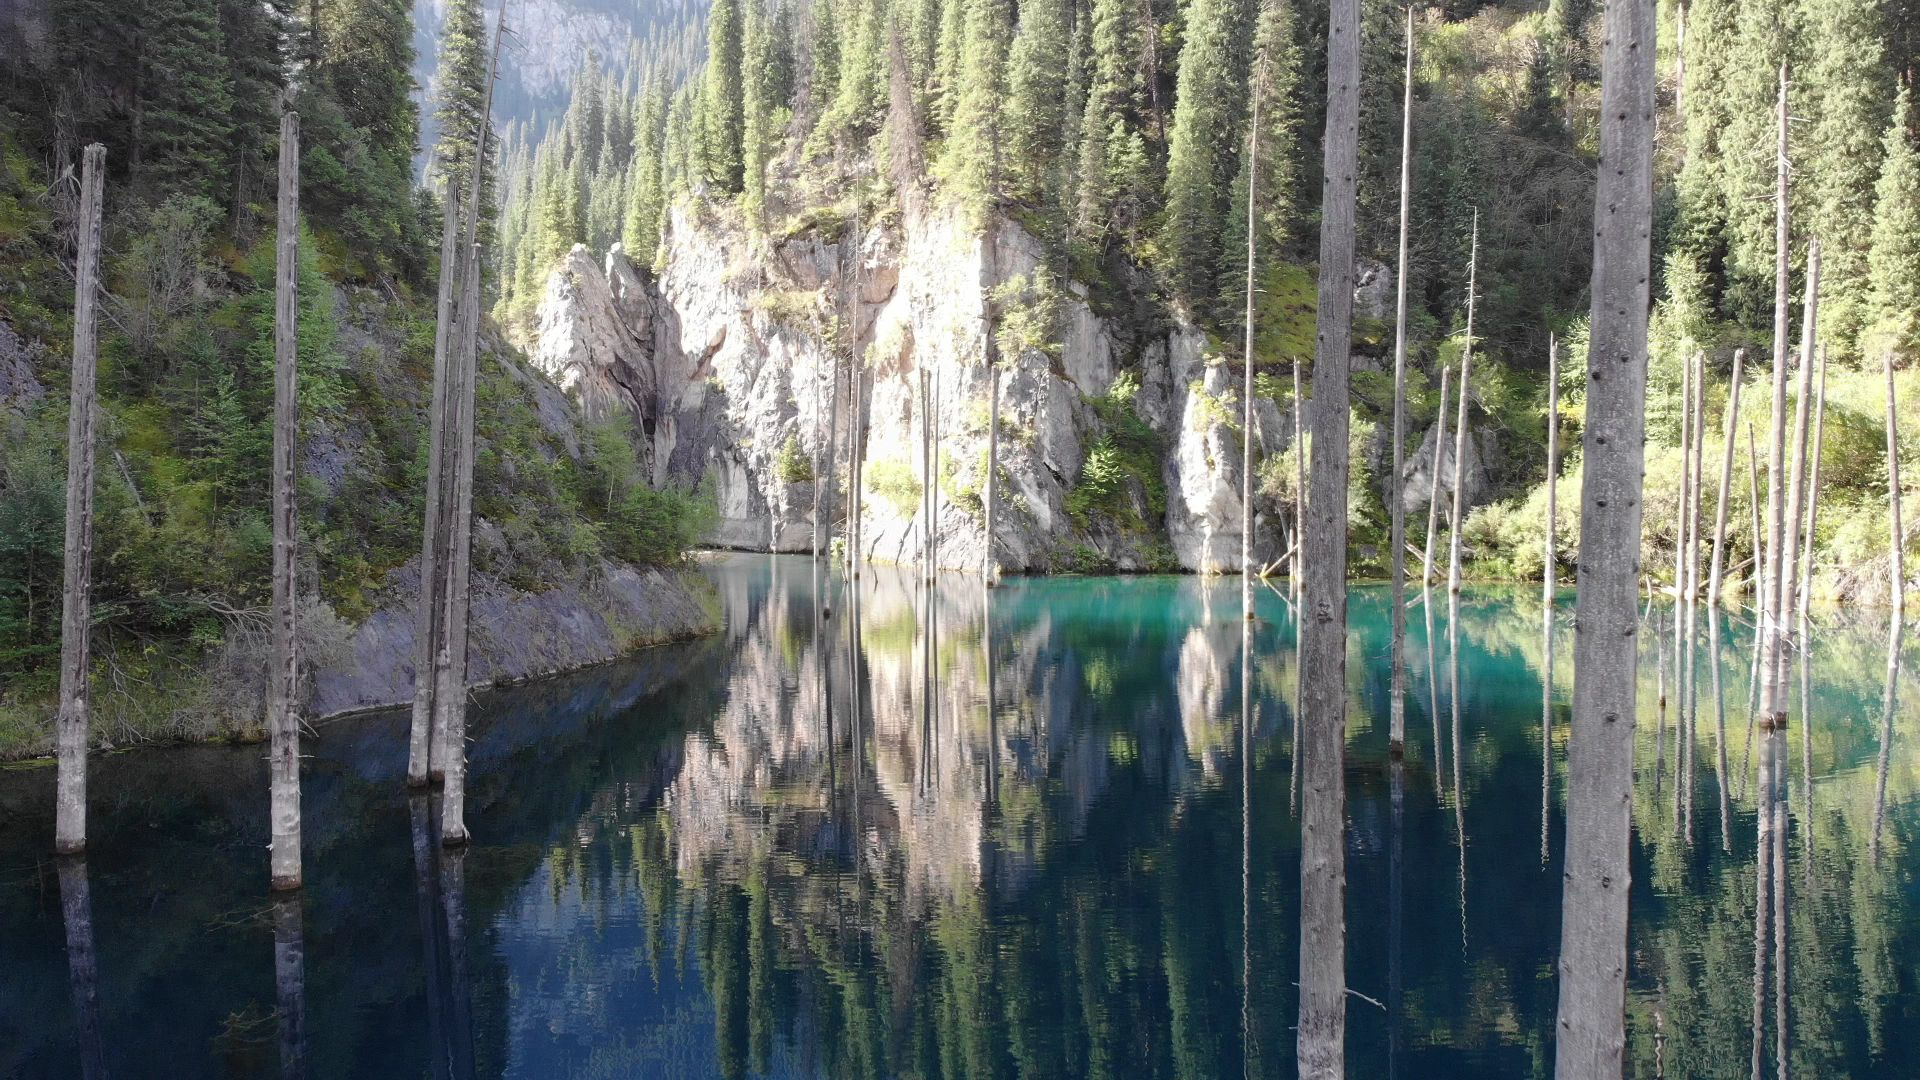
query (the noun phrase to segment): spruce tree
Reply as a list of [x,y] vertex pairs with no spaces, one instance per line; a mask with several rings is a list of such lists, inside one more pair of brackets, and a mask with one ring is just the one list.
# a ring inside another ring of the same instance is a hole
[[[1259,127],[1251,137],[1258,142],[1258,184],[1255,192],[1256,280],[1265,280],[1267,268],[1277,263],[1292,232],[1298,209],[1301,110],[1298,99],[1302,56],[1295,37],[1295,18],[1291,0],[1262,0],[1256,21],[1251,89],[1258,100]],[[1236,275],[1244,273],[1251,157],[1242,151],[1222,232],[1223,239],[1218,261],[1219,303],[1225,329],[1237,329],[1242,318],[1238,305],[1245,282]]]
[[1133,122],[1143,95],[1138,57],[1136,5],[1129,0],[1092,0],[1088,92],[1081,125],[1074,234],[1079,241],[1099,248],[1109,237],[1132,237],[1146,185],[1148,163],[1145,142]]
[[838,23],[839,14],[834,0],[818,0],[810,6],[810,26],[809,45],[811,60],[808,109],[810,121],[815,121],[833,104],[838,92],[841,49],[841,32]]
[[146,10],[143,78],[139,81],[141,125],[140,187],[157,199],[173,194],[203,197],[224,205],[232,126],[229,118],[232,105],[230,76],[225,64],[217,0],[157,0]]
[[957,98],[951,127],[939,166],[939,174],[957,203],[978,220],[997,198],[999,149],[1006,93],[1006,63],[1011,27],[1011,14],[1007,0],[963,0],[966,12]]
[[623,242],[630,255],[643,263],[650,260],[658,242],[665,195],[663,157],[667,102],[664,85],[657,72],[650,75],[636,114],[628,209],[623,231]]
[[[1722,136],[1724,179],[1719,197],[1726,213],[1724,315],[1755,329],[1771,325],[1775,282],[1775,156],[1758,148],[1773,147],[1780,64],[1787,58],[1787,13],[1771,2],[1750,1],[1740,4],[1734,20],[1734,45],[1717,93],[1725,97],[1729,120]],[[1791,69],[1788,78],[1797,84],[1799,70]],[[1795,183],[1795,198],[1803,185]]]
[[584,68],[574,80],[568,112],[568,123],[572,130],[574,148],[587,160],[589,172],[597,168],[605,140],[607,119],[605,101],[604,74],[597,53],[590,51]]
[[967,0],[943,0],[935,48],[929,112],[929,126],[934,132],[943,133],[949,129],[957,105],[961,72]]
[[1006,111],[1006,163],[1010,196],[1050,208],[1056,202],[1061,178],[1058,165],[1064,139],[1070,66],[1060,62],[1069,52],[1067,0],[1019,0],[1019,26],[1008,57],[1009,98]]
[[1235,43],[1243,37],[1241,6],[1233,0],[1194,0],[1188,11],[1187,33],[1180,59],[1177,99],[1170,139],[1165,188],[1165,214],[1160,246],[1170,278],[1177,292],[1198,308],[1211,308],[1229,189],[1238,168],[1241,88],[1246,87],[1245,68],[1237,61]]
[[743,185],[744,96],[742,82],[742,35],[741,0],[715,0],[708,17],[708,61],[703,83],[705,160],[707,178],[724,194],[739,193]]
[[[446,21],[443,25],[433,99],[438,135],[433,157],[432,186],[438,189],[450,181],[461,191],[469,192],[483,125],[489,61],[488,41],[481,0],[450,0]],[[486,225],[494,220],[494,187],[491,168],[494,141],[488,137],[488,164],[482,171],[480,218],[485,236]]]
[[1801,85],[1799,114],[1812,120],[1803,158],[1804,198],[1811,209],[1809,234],[1820,237],[1823,251],[1819,321],[1825,337],[1847,355],[1864,322],[1867,303],[1867,254],[1881,149],[1880,135],[1888,121],[1892,75],[1884,61],[1885,26],[1880,4],[1859,0],[1803,0],[1803,25],[1810,57]]
[[1685,323],[1705,332],[1701,321],[1717,311],[1719,292],[1713,273],[1724,251],[1727,210],[1725,202],[1725,165],[1721,148],[1730,113],[1725,84],[1729,66],[1737,62],[1735,22],[1739,0],[1692,0],[1689,6],[1685,59],[1688,85],[1683,120],[1683,160],[1675,185],[1676,217],[1669,234],[1666,264],[1667,310],[1688,313]]
[[757,218],[765,202],[767,164],[771,157],[776,136],[776,112],[781,105],[779,80],[780,74],[773,37],[773,26],[762,0],[743,0],[746,5],[743,50],[744,63],[743,182],[746,204],[751,215]]
[[1862,351],[1870,356],[1889,350],[1909,359],[1920,355],[1920,152],[1916,151],[1913,136],[1915,120],[1911,91],[1902,85],[1883,141],[1881,174],[1878,179],[1868,264],[1871,289]]
[[887,102],[887,8],[883,0],[844,0],[839,12],[845,20],[836,91],[816,130],[813,151],[822,150],[833,139],[844,139],[857,144],[877,130]]

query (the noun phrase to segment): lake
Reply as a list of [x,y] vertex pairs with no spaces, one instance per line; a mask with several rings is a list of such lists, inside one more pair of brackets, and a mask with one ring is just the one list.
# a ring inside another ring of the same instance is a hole
[[[870,567],[856,603],[838,574],[821,587],[807,558],[736,555],[710,563],[727,623],[721,635],[477,699],[465,852],[437,853],[431,800],[405,792],[405,716],[393,713],[323,723],[307,744],[305,894],[278,905],[266,897],[266,771],[260,746],[163,749],[95,758],[88,860],[51,860],[52,768],[0,770],[0,1076],[339,1077],[1231,1077],[1293,1075],[1299,839],[1293,804],[1294,617],[1282,593],[1263,587],[1244,643],[1238,580],[1182,577],[1010,579],[989,594],[974,577],[943,575],[931,609],[909,571]],[[1654,604],[1644,647],[1633,862],[1628,1075],[1745,1078],[1756,1046],[1770,1076],[1781,1047],[1799,1076],[1920,1076],[1920,758],[1912,731],[1912,659],[1890,670],[1885,615],[1819,620],[1794,668],[1795,714],[1783,735],[1752,729],[1752,625],[1729,615],[1676,668],[1669,606]],[[1348,1067],[1354,1077],[1525,1077],[1551,1074],[1572,631],[1572,594],[1562,597],[1551,647],[1558,684],[1542,695],[1547,653],[1538,588],[1468,589],[1451,619],[1443,592],[1409,610],[1405,759],[1388,755],[1390,599],[1384,586],[1353,587],[1348,675]],[[1762,859],[1762,820],[1784,828],[1786,843]],[[1756,921],[1763,864],[1770,903]]]

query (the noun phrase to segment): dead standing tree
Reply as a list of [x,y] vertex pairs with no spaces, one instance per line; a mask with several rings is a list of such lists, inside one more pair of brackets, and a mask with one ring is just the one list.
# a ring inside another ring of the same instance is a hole
[[475,408],[482,263],[478,229],[491,126],[491,106],[506,26],[504,2],[496,24],[470,182],[463,242],[457,343],[449,391],[454,461],[446,595],[444,646],[436,662],[436,707],[435,738],[440,742],[445,784],[442,811],[442,843],[459,846],[469,841],[464,815],[469,596],[475,439]]
[[1304,536],[1306,577],[1300,621],[1301,742],[1298,749],[1304,781],[1301,852],[1301,921],[1297,1063],[1302,1080],[1336,1080],[1344,1075],[1345,997],[1345,794],[1344,767],[1347,624],[1346,566],[1348,459],[1351,390],[1349,384],[1360,78],[1360,0],[1332,0],[1329,11],[1327,113],[1325,130],[1317,342],[1314,373],[1312,485]]
[[297,354],[298,350],[299,136],[299,117],[289,110],[281,116],[276,271],[272,527],[273,537],[271,655],[267,686],[266,721],[270,742],[271,888],[277,891],[299,888],[302,884],[299,752],[299,676],[296,617],[297,518],[296,489],[298,409]]
[[1477,284],[1478,213],[1476,206],[1473,219],[1467,303],[1467,318],[1459,382],[1452,497],[1451,501],[1448,585],[1449,596],[1457,600],[1461,586],[1461,532],[1465,510],[1465,457],[1467,446],[1467,424],[1470,401],[1470,368],[1474,339],[1473,332]]
[[1599,168],[1595,202],[1587,424],[1583,432],[1584,467],[1576,624],[1574,701],[1568,755],[1567,823],[1555,1074],[1562,1080],[1620,1077],[1623,1068],[1631,818],[1639,620],[1635,590],[1641,532],[1652,215],[1656,21],[1655,0],[1616,0],[1605,7]]
[[1787,70],[1784,62],[1779,69],[1776,147],[1776,276],[1772,386],[1772,426],[1768,459],[1768,499],[1766,525],[1766,552],[1759,583],[1762,654],[1761,669],[1760,722],[1762,729],[1784,724],[1786,703],[1780,699],[1783,688],[1777,676],[1783,665],[1785,622],[1778,600],[1784,575],[1786,459],[1787,379],[1789,319],[1789,232],[1788,93]]
[[1709,608],[1717,608],[1721,599],[1725,547],[1733,472],[1745,350],[1737,349],[1734,354],[1732,375],[1724,422],[1725,434],[1712,548],[1707,600]]
[[1405,733],[1406,649],[1406,568],[1404,448],[1405,436],[1409,245],[1409,224],[1411,168],[1411,112],[1413,100],[1414,14],[1410,4],[1406,16],[1400,175],[1400,193],[1394,362],[1390,547],[1392,554],[1391,682],[1389,752],[1396,757],[1404,752]]
[[96,142],[83,150],[78,227],[65,519],[63,598],[59,710],[57,722],[56,851],[69,855],[83,851],[86,843],[86,792],[90,707],[91,568],[94,484],[94,447],[99,415],[96,394],[99,282],[105,148]]
[[449,179],[445,187],[434,360],[429,420],[430,436],[423,529],[420,592],[415,628],[415,686],[409,738],[408,785],[416,788],[428,785],[433,751],[432,734],[436,712],[436,660],[444,646],[444,624],[441,618],[445,594],[450,509],[443,494],[451,490],[450,461],[447,449],[448,358],[457,283],[461,216],[457,186]]

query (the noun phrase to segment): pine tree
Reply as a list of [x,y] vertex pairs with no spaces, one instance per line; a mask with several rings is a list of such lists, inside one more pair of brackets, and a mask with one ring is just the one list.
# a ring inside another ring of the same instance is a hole
[[1174,289],[1196,307],[1209,307],[1216,291],[1215,280],[1229,191],[1238,167],[1239,102],[1248,81],[1234,45],[1244,37],[1240,5],[1233,0],[1194,0],[1188,11],[1187,33],[1180,59],[1177,102],[1171,131],[1165,188],[1165,215],[1160,245]]
[[[1775,171],[1773,154],[1754,152],[1754,148],[1773,146],[1779,68],[1787,53],[1787,18],[1782,6],[1761,2],[1746,2],[1739,7],[1734,20],[1734,43],[1718,93],[1725,97],[1729,120],[1722,136],[1724,181],[1718,196],[1727,214],[1723,314],[1756,329],[1771,323],[1775,285]],[[1797,71],[1789,70],[1790,81],[1798,78]]]
[[845,20],[835,94],[816,129],[811,150],[819,153],[833,139],[844,139],[856,145],[877,130],[887,102],[887,5],[881,0],[845,0],[839,11]]
[[[1253,136],[1259,143],[1255,221],[1260,233],[1256,247],[1256,280],[1265,280],[1267,268],[1277,262],[1291,234],[1298,209],[1301,110],[1298,102],[1301,56],[1295,35],[1295,17],[1291,0],[1263,0],[1255,23],[1252,88],[1258,99],[1259,130]],[[1244,273],[1250,159],[1243,151],[1225,220],[1218,270],[1220,286],[1219,306],[1226,329],[1237,329],[1242,318],[1237,305],[1244,282],[1236,275]]]
[[708,61],[703,86],[706,175],[721,192],[731,194],[743,190],[744,97],[742,83],[742,33],[740,0],[716,0],[708,15]]
[[1143,95],[1138,58],[1136,8],[1129,0],[1093,0],[1089,86],[1080,132],[1081,141],[1077,180],[1078,196],[1074,232],[1079,241],[1097,247],[1113,236],[1132,238],[1147,180],[1147,154],[1145,142],[1133,123]]
[[1061,179],[1058,163],[1066,132],[1067,92],[1071,70],[1060,61],[1069,51],[1068,9],[1065,0],[1020,0],[1019,23],[1008,58],[1009,98],[1006,111],[1007,181],[1010,196],[1050,208],[1057,201]]
[[929,126],[934,132],[943,133],[949,130],[958,102],[967,6],[967,0],[942,0],[942,4],[934,57],[929,113]]
[[757,218],[765,199],[766,171],[776,135],[776,113],[783,101],[780,71],[773,34],[774,28],[762,0],[744,0],[746,5],[743,51],[744,62],[743,183],[749,213]]
[[810,26],[809,45],[811,61],[808,108],[811,121],[817,121],[819,115],[831,107],[838,93],[841,49],[840,30],[835,0],[817,0],[810,7]]
[[143,149],[140,164],[141,187],[157,199],[172,194],[203,196],[220,205],[228,194],[225,183],[233,130],[230,120],[232,87],[225,63],[217,0],[159,0],[147,9],[140,107]]
[[951,196],[972,215],[982,215],[997,198],[999,147],[1006,94],[1006,64],[1012,18],[1006,0],[962,0],[966,9],[957,98],[952,123],[938,171]]
[[597,53],[590,51],[586,66],[574,80],[567,121],[572,131],[573,145],[586,162],[589,173],[597,168],[605,141],[607,117],[605,103],[604,75]]
[[230,213],[238,234],[250,233],[254,220],[253,206],[266,200],[280,119],[276,104],[285,85],[287,19],[284,12],[274,5],[245,0],[220,0],[219,19],[230,95],[227,179]]
[[1880,4],[1854,0],[1803,0],[1802,22],[1811,56],[1800,88],[1803,105],[1795,110],[1812,120],[1804,161],[1804,197],[1811,209],[1809,232],[1823,240],[1820,324],[1826,338],[1838,344],[1844,357],[1863,326],[1867,302],[1867,253],[1881,148],[1879,133],[1886,128],[1891,100],[1886,90],[1894,81],[1884,61],[1885,26]]
[[1920,355],[1920,154],[1914,143],[1915,118],[1911,90],[1901,86],[1883,144],[1883,164],[1876,188],[1876,201],[1868,260],[1870,296],[1862,351],[1869,356],[1890,350],[1909,358]]
[[636,112],[632,172],[627,215],[623,230],[623,242],[629,254],[637,260],[649,261],[658,242],[665,196],[663,157],[667,103],[664,85],[658,74],[650,75]]
[[[440,43],[433,101],[438,132],[432,166],[433,187],[439,188],[450,181],[461,191],[469,191],[482,130],[489,62],[488,39],[481,0],[451,0]],[[489,135],[487,167],[483,169],[479,220],[483,223],[483,237],[494,218],[494,188],[491,165],[495,157],[493,139]]]

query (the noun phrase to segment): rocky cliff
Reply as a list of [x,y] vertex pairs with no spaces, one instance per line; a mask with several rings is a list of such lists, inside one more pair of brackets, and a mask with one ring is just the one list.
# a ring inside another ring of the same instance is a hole
[[[987,545],[982,509],[988,436],[987,291],[1001,283],[1033,283],[1042,265],[1042,245],[1015,221],[999,216],[979,230],[948,209],[910,211],[864,225],[830,210],[803,216],[775,235],[745,227],[736,210],[693,201],[674,207],[655,273],[616,247],[603,257],[576,246],[550,276],[529,350],[532,361],[595,412],[626,410],[641,433],[639,449],[657,484],[709,482],[719,497],[716,546],[797,552],[811,545],[815,462],[839,461],[829,493],[845,490],[846,432],[859,432],[866,490],[861,535],[869,558],[918,562],[927,466],[919,439],[929,410],[939,443],[936,525],[940,565],[977,570]],[[1201,329],[1148,303],[1126,307],[1071,281],[1060,287],[1049,345],[1002,356],[999,497],[991,557],[1006,572],[1081,568],[1227,570],[1238,567],[1241,521],[1240,364],[1218,356]],[[1292,528],[1290,507],[1272,494],[1255,493],[1256,559],[1276,558]],[[1254,434],[1262,460],[1290,447],[1293,422],[1274,399],[1256,399]],[[1389,302],[1392,273],[1374,265],[1360,288],[1363,312]],[[1431,449],[1408,462],[1423,507]],[[934,409],[921,408],[921,372],[939,388]],[[1017,317],[1018,297],[997,301],[1000,318]],[[831,498],[825,514],[838,522],[845,501]],[[1451,490],[1448,452],[1440,489]]]

